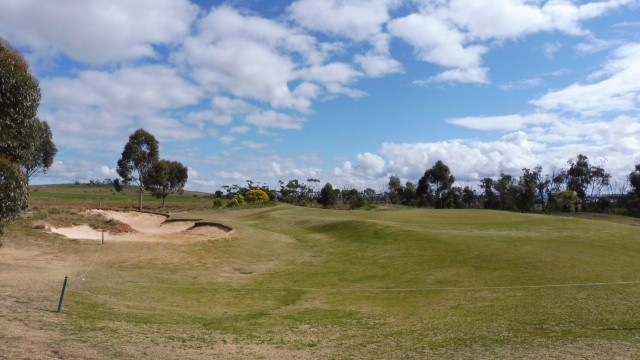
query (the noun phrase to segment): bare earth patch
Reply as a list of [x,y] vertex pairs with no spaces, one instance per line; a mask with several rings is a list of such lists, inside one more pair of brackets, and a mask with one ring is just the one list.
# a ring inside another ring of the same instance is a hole
[[50,226],[51,231],[73,239],[101,240],[104,235],[104,241],[139,241],[162,242],[183,242],[208,240],[223,237],[231,232],[230,228],[217,224],[201,224],[194,220],[168,220],[167,216],[158,214],[139,212],[123,212],[110,210],[92,209],[85,212],[89,214],[119,221],[129,226],[132,231],[116,233],[94,229],[87,225],[77,225],[69,227],[58,227]]

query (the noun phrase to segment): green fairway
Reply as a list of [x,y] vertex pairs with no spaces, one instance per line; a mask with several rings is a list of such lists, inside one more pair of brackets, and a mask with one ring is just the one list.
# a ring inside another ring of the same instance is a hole
[[[178,213],[172,218],[199,218],[235,228],[232,237],[188,244],[110,242],[103,246],[90,272],[70,283],[59,325],[65,337],[83,344],[109,358],[214,358],[431,358],[599,358],[609,353],[623,357],[640,352],[640,262],[640,238],[637,227],[601,218],[597,220],[479,210],[388,209],[373,211],[337,211],[284,206],[266,208]],[[70,276],[85,273],[94,258],[97,245],[54,237],[54,242],[36,242],[39,247],[72,253],[75,259]],[[6,246],[19,246],[17,239]]]

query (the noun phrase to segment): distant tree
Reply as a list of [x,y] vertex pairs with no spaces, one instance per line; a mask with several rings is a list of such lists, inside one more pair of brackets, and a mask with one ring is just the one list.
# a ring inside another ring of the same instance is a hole
[[467,208],[471,208],[472,204],[474,203],[476,199],[476,195],[474,191],[472,190],[467,186],[466,185],[462,191],[462,201],[465,205]]
[[491,178],[485,178],[480,181],[480,186],[483,191],[483,207],[486,209],[499,209],[501,205],[500,200],[494,189],[495,189],[495,181]]
[[317,201],[325,208],[329,208],[335,206],[337,199],[337,195],[338,195],[336,191],[330,183],[326,183],[320,192],[320,196]]
[[580,199],[576,192],[571,190],[567,190],[560,192],[556,195],[558,203],[560,204],[564,211],[569,211],[573,208],[580,203]]
[[254,189],[250,190],[244,195],[245,199],[248,203],[261,203],[269,201],[269,196],[264,190],[260,189]]
[[632,189],[631,193],[638,197],[640,197],[640,164],[636,164],[635,166],[635,170],[629,174],[628,179]]
[[19,164],[27,159],[29,151],[33,146],[34,141],[29,124],[31,119],[35,118],[41,97],[38,81],[31,73],[28,65],[20,53],[0,37],[0,235],[8,223],[16,219],[19,214],[28,208],[28,178],[20,169]]
[[372,202],[376,201],[376,195],[377,197],[376,191],[371,188],[368,188],[363,191],[363,196],[367,202],[371,203]]
[[512,176],[507,174],[501,173],[500,178],[496,181],[494,181],[494,190],[497,192],[499,201],[500,201],[500,206],[502,210],[513,210],[515,205],[515,197],[517,193],[517,189]]
[[355,209],[363,207],[365,205],[365,201],[363,197],[358,191],[358,190],[354,188],[355,189],[344,190],[342,191],[342,195],[345,202],[349,204],[350,209]]
[[417,195],[422,198],[426,198],[428,203],[434,204],[436,208],[442,208],[446,205],[443,199],[443,195],[450,190],[455,180],[454,176],[450,172],[449,167],[441,161],[438,160],[433,167],[425,171],[424,175],[419,180],[417,190]]
[[181,163],[177,161],[159,160],[153,164],[151,168],[143,175],[143,181],[145,185],[145,189],[151,192],[153,196],[162,199],[162,211],[165,207],[165,200],[171,193],[176,192],[181,193],[188,179],[188,169]]
[[316,191],[317,188],[320,182],[320,180],[315,178],[309,178],[307,179],[306,192],[306,200],[312,200],[312,196],[317,196]]
[[300,201],[305,199],[307,195],[307,186],[296,179],[292,179],[287,182],[286,185],[281,181],[279,181],[281,189],[280,188],[280,193],[282,201],[289,203],[296,203]]
[[29,121],[29,126],[32,136],[32,140],[28,148],[25,152],[25,156],[20,160],[20,165],[27,177],[28,181],[41,170],[44,174],[53,163],[57,150],[52,138],[52,133],[48,123],[37,118],[34,118]]
[[400,204],[404,189],[398,176],[390,176],[388,184],[388,190],[387,194],[389,198],[389,202],[393,204]]
[[418,198],[415,184],[409,181],[407,181],[402,189],[401,196],[402,199],[401,202],[404,205],[411,206],[415,206],[418,204],[419,198]]
[[540,182],[541,175],[540,173],[541,169],[539,166],[532,170],[526,168],[522,169],[522,174],[519,178],[515,193],[515,203],[518,210],[524,212],[528,212],[533,209],[538,191],[538,185]]
[[123,186],[120,181],[119,179],[115,179],[114,181],[113,179],[113,184],[114,188],[117,192],[121,192],[123,190]]
[[117,165],[117,172],[126,184],[133,182],[138,185],[139,191],[139,210],[142,210],[142,196],[145,185],[145,175],[159,159],[159,149],[158,142],[153,135],[143,129],[139,129],[129,136],[129,140],[126,144]]
[[630,215],[635,216],[640,216],[640,164],[635,164],[635,170],[629,174],[628,179],[629,184],[631,188],[628,194],[625,194],[627,189],[622,189],[619,191],[620,195],[619,198],[622,204],[627,210]]

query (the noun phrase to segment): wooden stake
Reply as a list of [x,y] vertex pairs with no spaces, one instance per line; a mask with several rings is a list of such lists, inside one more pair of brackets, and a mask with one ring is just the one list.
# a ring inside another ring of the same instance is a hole
[[65,276],[61,293],[57,310],[58,314],[61,310],[62,304],[65,290],[67,283],[68,278],[69,277]]

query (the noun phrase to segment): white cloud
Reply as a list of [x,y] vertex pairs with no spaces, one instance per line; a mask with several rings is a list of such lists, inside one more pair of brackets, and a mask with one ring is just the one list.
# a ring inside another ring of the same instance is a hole
[[52,1],[24,0],[19,1],[4,0],[0,2],[0,32],[11,41],[28,47],[41,54],[62,53],[80,61],[96,64],[158,56],[153,45],[174,44],[188,34],[191,23],[197,14],[198,8],[187,0],[114,0],[107,2],[96,0],[77,1],[71,0]]
[[236,139],[234,136],[226,135],[228,136],[224,136],[220,137],[219,141],[225,144],[228,144],[233,142],[237,140]]
[[[425,83],[441,81],[472,83],[488,83],[487,69],[482,66],[482,58],[496,42],[519,38],[533,33],[559,31],[572,35],[590,35],[581,26],[581,22],[601,15],[609,11],[632,2],[634,0],[616,0],[578,4],[564,0],[541,2],[521,0],[502,0],[498,6],[493,0],[452,0],[419,3],[420,11],[389,21],[388,28],[391,34],[412,45],[421,60],[450,69],[420,82]],[[559,49],[559,44],[548,44],[544,52],[548,58]]]
[[191,140],[202,138],[205,134],[188,126],[176,119],[163,116],[157,115],[155,116],[149,116],[142,118],[139,122],[139,126],[149,130],[158,140],[162,144],[163,142]]
[[359,64],[367,75],[371,77],[380,77],[395,73],[399,73],[403,71],[403,67],[401,63],[387,55],[381,55],[374,53],[368,53],[365,55],[356,55],[354,58],[355,62]]
[[527,89],[537,87],[543,83],[543,78],[529,78],[514,82],[506,83],[499,86],[501,90],[506,91],[510,91],[522,89]]
[[472,68],[461,68],[448,70],[436,75],[424,81],[419,80],[414,82],[417,85],[425,85],[434,82],[448,82],[471,83],[487,83],[489,82],[487,74],[488,69],[483,67],[474,67]]
[[292,17],[301,25],[307,29],[332,33],[336,35],[357,40],[367,40],[380,32],[383,24],[389,20],[389,11],[401,3],[397,0],[298,0],[289,6],[289,11]]
[[242,144],[244,146],[247,148],[254,150],[260,150],[265,148],[268,147],[268,144],[255,142],[253,141],[243,141]]
[[558,42],[553,42],[555,43],[545,43],[543,46],[543,52],[545,56],[547,59],[552,60],[554,56],[555,53],[559,51],[562,47],[562,44]]
[[281,113],[276,112],[272,110],[268,110],[264,111],[256,112],[247,115],[244,119],[246,123],[262,128],[298,129],[301,129],[305,119]]
[[232,127],[230,130],[231,133],[241,134],[245,134],[250,131],[250,127],[248,126],[235,126],[237,127]]
[[201,128],[204,127],[203,123],[210,123],[221,126],[230,125],[233,121],[233,116],[217,112],[215,111],[208,110],[202,111],[190,112],[187,117],[189,121],[200,125]]
[[637,80],[640,76],[640,44],[628,44],[617,49],[611,59],[601,69],[590,77],[596,79],[605,77],[603,80],[588,84],[575,83],[563,89],[549,92],[541,97],[530,102],[546,110],[551,110],[575,112],[587,116],[597,115],[608,112],[637,111],[640,98],[640,84]]
[[146,65],[133,68],[128,67],[109,72],[90,70],[80,72],[76,78],[46,78],[41,81],[44,106],[52,106],[56,104],[72,104],[107,109],[112,112],[118,112],[133,115],[146,115],[160,110],[185,106],[197,103],[204,92],[178,75],[175,69],[160,65]]
[[465,117],[448,119],[447,122],[456,125],[478,130],[497,130],[510,131],[519,130],[531,125],[542,125],[552,123],[558,121],[558,117],[554,114],[536,113],[538,114],[522,115],[515,114],[515,115],[477,117]]
[[[330,66],[324,63],[328,51],[312,37],[302,32],[275,21],[255,16],[246,16],[227,6],[213,9],[198,22],[198,29],[195,35],[186,39],[180,53],[174,56],[175,60],[189,65],[195,79],[212,92],[226,92],[238,98],[247,98],[269,103],[272,107],[292,109],[302,112],[309,112],[313,99],[320,94],[316,84],[303,83],[293,90],[289,84],[300,80],[300,69]],[[322,83],[323,79],[315,77],[314,81]]]
[[385,174],[385,161],[382,157],[368,152],[362,154],[357,154],[356,159],[356,163],[355,167],[350,161],[345,161],[341,167],[334,169],[334,175],[340,177],[353,177],[373,179]]
[[481,55],[487,51],[487,48],[483,46],[464,46],[465,37],[463,33],[446,23],[444,20],[429,14],[421,14],[415,13],[403,18],[395,19],[388,26],[391,34],[406,41],[415,47],[418,55],[422,60],[443,66],[466,68],[479,66],[481,62]]

